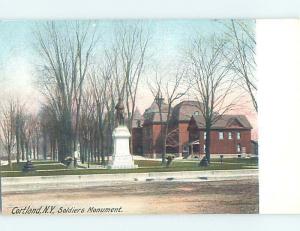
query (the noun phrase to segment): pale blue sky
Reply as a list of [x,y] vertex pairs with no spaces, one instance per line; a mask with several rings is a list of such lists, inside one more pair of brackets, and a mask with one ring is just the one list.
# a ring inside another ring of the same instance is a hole
[[[222,25],[219,23],[212,20],[201,20],[144,20],[145,25],[150,31],[152,36],[151,47],[154,52],[159,51],[157,56],[162,57],[165,61],[170,58],[174,58],[174,54],[177,54],[190,38],[194,36],[197,32],[202,34],[217,33],[222,29]],[[0,22],[0,58],[7,60],[11,57],[21,57],[29,61],[34,54],[33,49],[33,43],[34,39],[32,31],[40,21],[36,20],[4,20]],[[110,20],[97,20],[99,34],[101,35],[102,41],[97,45],[102,46],[111,42],[111,35],[114,29],[114,24],[118,21]]]
[[[0,74],[1,82],[7,90],[19,95],[23,98],[27,98],[33,107],[40,98],[40,94],[33,84],[35,72],[36,58],[37,58],[34,47],[34,39],[33,32],[35,28],[40,21],[36,20],[4,20],[0,22],[0,64],[1,60],[5,71]],[[181,20],[143,20],[145,27],[150,31],[151,37],[149,53],[152,56],[147,65],[153,66],[158,65],[165,69],[164,75],[174,69],[182,56],[184,48],[188,46],[189,42],[196,34],[207,35],[214,33],[221,33],[224,29],[221,21],[197,19],[193,20],[189,19]],[[101,38],[98,44],[97,55],[101,56],[101,49],[106,46],[110,46],[112,39],[112,35],[115,29],[114,24],[119,21],[111,20],[96,20],[98,30]],[[144,80],[141,84],[138,93],[137,102],[137,106],[142,113],[151,103],[153,98],[149,90],[145,79],[152,75],[149,71],[145,73]]]
[[[4,20],[0,22],[0,63],[2,62],[4,69],[2,76],[6,80],[1,84],[6,84],[7,88],[13,87],[21,90],[18,92],[28,91],[28,92],[37,90],[32,88],[32,83],[34,79],[35,69],[35,62],[36,54],[34,48],[34,39],[33,32],[35,28],[40,21],[36,20]],[[175,61],[179,60],[183,49],[187,45],[189,40],[197,33],[201,33],[202,35],[221,32],[222,28],[222,24],[212,20],[192,20],[143,20],[144,25],[150,32],[152,38],[149,48],[149,54],[151,54],[151,61],[147,64],[160,65],[166,67],[171,68]],[[96,20],[101,40],[98,45],[100,51],[104,46],[108,47],[112,40],[112,35],[114,31],[114,24],[119,21],[111,20]],[[101,51],[97,53],[101,56]],[[145,108],[141,106],[142,111]]]

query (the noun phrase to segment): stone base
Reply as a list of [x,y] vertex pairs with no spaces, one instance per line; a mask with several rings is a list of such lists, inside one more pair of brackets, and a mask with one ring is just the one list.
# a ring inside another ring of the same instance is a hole
[[124,155],[124,153],[119,153],[121,154],[115,155],[113,156],[112,163],[109,165],[108,166],[109,169],[129,169],[136,168],[139,166],[135,165],[134,166],[134,162],[132,157],[131,154]]
[[128,169],[137,168],[138,166],[134,164],[133,158],[131,154],[130,155],[129,144],[130,132],[126,126],[119,126],[114,130],[113,134],[114,144],[114,151],[111,164],[107,166],[110,169]]
[[115,165],[111,164],[113,165],[108,165],[108,167],[106,168],[111,169],[131,169],[138,168],[138,165],[133,165],[135,164],[131,165]]
[[82,164],[80,158],[76,159],[76,167],[83,165]]

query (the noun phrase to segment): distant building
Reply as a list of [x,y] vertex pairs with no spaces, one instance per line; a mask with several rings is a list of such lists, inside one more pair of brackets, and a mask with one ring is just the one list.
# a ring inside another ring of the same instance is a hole
[[[212,155],[231,155],[235,156],[248,154],[252,154],[251,143],[251,130],[252,128],[245,115],[223,115],[217,122],[213,124],[212,128],[210,133],[211,141],[210,151]],[[189,138],[189,152],[192,153],[205,154],[205,143],[206,135],[203,116],[200,115],[196,116],[192,116],[188,126]]]
[[138,109],[134,112],[133,116],[132,133],[133,134],[131,134],[133,138],[133,144],[132,142],[133,148],[132,146],[133,152],[134,154],[143,155],[143,129],[142,125],[143,121],[143,117]]
[[[201,115],[201,110],[202,104],[197,101],[187,100],[181,102],[169,110],[171,111],[168,126],[169,126],[166,147],[167,153],[172,153],[179,156],[202,155],[205,153],[205,130],[203,117]],[[168,106],[161,97],[156,97],[150,107],[145,110],[143,116],[137,111],[134,116],[134,121],[132,135],[133,149],[133,153],[154,158],[162,156],[163,144],[161,134],[162,127],[166,126],[168,110]],[[223,115],[213,126],[211,132],[211,155],[218,155],[237,156],[239,155],[252,153],[251,144],[251,125],[245,115]],[[161,113],[159,109],[161,107]]]

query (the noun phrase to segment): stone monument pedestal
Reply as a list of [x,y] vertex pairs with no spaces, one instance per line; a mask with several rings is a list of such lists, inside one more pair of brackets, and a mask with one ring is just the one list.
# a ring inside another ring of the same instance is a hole
[[113,135],[114,145],[114,152],[112,156],[112,161],[108,168],[113,169],[126,169],[137,168],[138,166],[134,164],[133,158],[131,154],[130,153],[129,143],[130,133],[127,127],[125,126],[119,126],[115,128],[112,137]]

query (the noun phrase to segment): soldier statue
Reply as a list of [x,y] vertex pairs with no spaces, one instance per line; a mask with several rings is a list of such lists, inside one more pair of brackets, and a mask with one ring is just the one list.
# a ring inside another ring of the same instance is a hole
[[122,125],[126,124],[125,123],[124,110],[124,106],[122,98],[119,98],[117,105],[115,106],[116,112],[117,126]]

